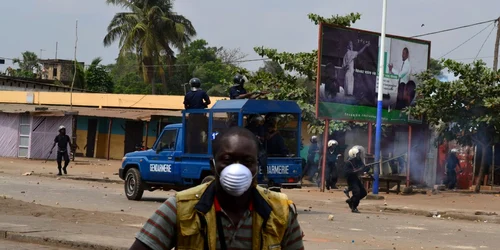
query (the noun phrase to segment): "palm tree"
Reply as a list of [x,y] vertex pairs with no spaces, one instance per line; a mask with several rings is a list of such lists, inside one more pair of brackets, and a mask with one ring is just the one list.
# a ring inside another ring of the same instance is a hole
[[[163,72],[163,67],[158,67],[161,61],[166,62],[169,66],[173,64],[174,56],[174,49],[182,50],[185,45],[190,42],[192,37],[196,35],[196,31],[189,20],[173,11],[173,5],[171,0],[107,0],[107,3],[125,7],[129,12],[122,12],[115,14],[108,27],[108,33],[105,37],[103,42],[106,47],[118,40],[120,48],[120,55],[124,55],[129,52],[135,52],[138,56],[140,68],[144,81],[152,83],[152,93],[155,94],[154,78],[156,74],[160,72],[155,69],[159,68]],[[167,82],[162,79],[165,85]]]
[[39,71],[40,69],[39,59],[36,53],[30,51],[26,51],[22,53],[22,59],[16,58],[13,59],[13,63],[18,64],[19,68],[18,76],[33,77],[34,77],[34,70]]

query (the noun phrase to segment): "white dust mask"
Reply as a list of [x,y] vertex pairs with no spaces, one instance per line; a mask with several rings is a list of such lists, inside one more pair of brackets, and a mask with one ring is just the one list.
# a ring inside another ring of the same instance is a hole
[[239,197],[249,189],[253,181],[253,177],[251,171],[245,166],[236,162],[225,167],[220,174],[219,180],[222,187],[225,192],[230,195],[235,197]]

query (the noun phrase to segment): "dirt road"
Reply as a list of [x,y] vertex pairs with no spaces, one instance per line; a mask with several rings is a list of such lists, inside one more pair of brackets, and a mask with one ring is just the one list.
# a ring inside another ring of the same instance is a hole
[[[340,193],[320,194],[314,191],[300,190],[286,190],[285,192],[292,198],[299,208],[299,220],[305,233],[306,249],[422,249],[496,249],[500,242],[496,235],[500,230],[500,224],[440,219],[366,211],[361,214],[353,214],[349,212]],[[173,192],[161,192],[145,193],[145,199],[139,202],[129,201],[124,197],[122,185],[87,182],[30,176],[16,176],[0,174],[0,195],[10,196],[16,200],[6,199],[0,200],[0,215],[19,216],[37,219],[51,219],[56,222],[72,224],[76,227],[84,227],[97,228],[101,226],[114,226],[115,230],[106,230],[105,236],[110,237],[118,236],[132,239],[142,223],[149,217],[165,198],[173,194]],[[374,201],[363,201],[365,208],[372,205]],[[334,215],[333,221],[328,220],[328,215]]]

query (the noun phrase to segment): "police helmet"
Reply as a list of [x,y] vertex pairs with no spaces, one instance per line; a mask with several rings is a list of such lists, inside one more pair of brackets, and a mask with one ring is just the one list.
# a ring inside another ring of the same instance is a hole
[[189,84],[190,84],[192,88],[200,88],[201,86],[201,80],[198,78],[192,78],[191,80],[190,78]]
[[264,122],[264,118],[260,115],[256,115],[252,117],[250,121],[251,123],[260,124]]
[[338,142],[335,140],[329,140],[328,143],[328,147],[331,147],[335,145],[338,145]]
[[318,139],[317,136],[316,137],[315,135],[311,137],[310,140],[311,143],[316,143]]
[[233,81],[235,85],[242,85],[247,81],[246,77],[240,74],[238,74],[235,76],[234,77]]
[[355,145],[355,147],[353,147],[349,150],[348,154],[350,158],[356,158],[357,156],[360,152],[359,147],[358,149]]
[[63,125],[59,126],[58,132],[59,131],[60,131],[64,129],[65,130],[66,129],[64,125]]

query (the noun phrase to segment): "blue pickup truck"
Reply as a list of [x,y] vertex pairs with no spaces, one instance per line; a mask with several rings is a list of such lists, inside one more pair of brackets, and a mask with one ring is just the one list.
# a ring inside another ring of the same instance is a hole
[[[119,171],[119,177],[125,181],[124,187],[126,196],[129,200],[140,200],[145,190],[152,191],[160,189],[179,191],[214,179],[209,163],[212,157],[212,140],[220,133],[232,126],[240,126],[250,128],[260,128],[266,136],[261,137],[263,147],[267,152],[267,180],[265,181],[261,168],[258,177],[258,182],[262,185],[282,187],[301,187],[302,161],[300,156],[301,138],[301,110],[297,104],[291,101],[253,100],[243,99],[245,100],[221,100],[216,102],[211,109],[189,110],[183,110],[182,124],[172,124],[165,127],[151,149],[144,151],[138,151],[129,153],[124,156]],[[269,144],[271,137],[274,137],[273,143]]]

